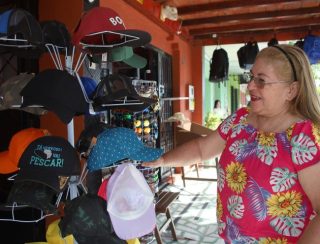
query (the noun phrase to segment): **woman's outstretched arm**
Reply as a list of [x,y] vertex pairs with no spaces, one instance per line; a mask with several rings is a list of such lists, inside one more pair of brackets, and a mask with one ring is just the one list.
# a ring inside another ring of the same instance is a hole
[[190,165],[196,162],[201,162],[209,159],[221,153],[225,145],[225,141],[221,137],[218,132],[219,131],[214,131],[213,133],[204,137],[197,138],[181,145],[170,151],[165,153],[163,156],[156,160],[151,162],[146,162],[141,165],[148,167],[154,167],[152,168],[159,167],[180,167]]

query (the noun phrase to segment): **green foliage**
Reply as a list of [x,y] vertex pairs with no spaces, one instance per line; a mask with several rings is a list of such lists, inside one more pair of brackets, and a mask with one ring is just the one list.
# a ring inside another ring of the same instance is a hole
[[211,112],[208,112],[205,118],[205,127],[209,128],[214,130],[217,129],[217,128],[222,121],[221,119],[218,115]]

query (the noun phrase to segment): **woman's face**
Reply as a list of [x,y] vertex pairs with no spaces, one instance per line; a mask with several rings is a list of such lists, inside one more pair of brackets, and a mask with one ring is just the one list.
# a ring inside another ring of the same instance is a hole
[[265,116],[273,116],[279,114],[279,113],[288,111],[289,107],[288,93],[289,91],[289,83],[280,79],[277,75],[275,71],[274,66],[276,66],[276,62],[274,65],[269,63],[265,61],[263,57],[259,57],[255,62],[251,70],[252,78],[247,87],[251,99],[250,106],[254,113]]

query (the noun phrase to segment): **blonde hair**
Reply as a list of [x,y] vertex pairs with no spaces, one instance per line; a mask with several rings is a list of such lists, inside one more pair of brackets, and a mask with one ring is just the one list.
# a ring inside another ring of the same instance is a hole
[[[256,58],[262,58],[266,61],[271,63],[275,69],[279,77],[285,81],[295,81],[294,76],[294,69],[297,77],[298,86],[298,90],[296,98],[292,100],[290,105],[290,109],[292,113],[298,114],[310,120],[315,123],[320,124],[320,102],[316,87],[310,63],[305,53],[301,48],[294,46],[284,44],[278,45],[285,53],[277,48],[271,46],[263,49],[259,52]],[[293,65],[293,68],[289,60],[290,58]],[[286,57],[285,52],[287,55]]]

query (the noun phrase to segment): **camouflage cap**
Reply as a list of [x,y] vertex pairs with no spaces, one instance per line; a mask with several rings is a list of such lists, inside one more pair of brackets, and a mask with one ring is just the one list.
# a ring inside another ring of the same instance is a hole
[[43,211],[46,213],[50,213],[57,214],[58,212],[57,206],[54,204],[57,200],[57,195],[55,191],[49,187],[43,184],[31,181],[23,181],[19,182],[15,182],[12,187],[8,196],[7,200],[7,204],[12,205],[15,203],[19,204],[25,204],[29,206]]

